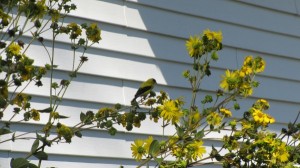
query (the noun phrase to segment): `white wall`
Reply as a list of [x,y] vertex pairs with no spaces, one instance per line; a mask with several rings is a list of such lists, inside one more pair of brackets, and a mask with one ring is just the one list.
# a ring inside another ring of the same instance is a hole
[[[140,83],[150,77],[154,77],[158,83],[155,91],[166,90],[173,98],[184,95],[189,102],[189,85],[181,76],[181,72],[190,66],[191,62],[185,48],[185,41],[191,35],[198,34],[207,28],[214,30],[222,30],[224,37],[224,48],[219,54],[221,59],[216,63],[212,64],[214,74],[204,83],[204,93],[210,93],[217,89],[221,75],[226,68],[237,68],[242,62],[245,55],[261,55],[268,62],[265,72],[257,77],[261,84],[252,97],[246,100],[241,100],[241,104],[245,110],[258,98],[264,98],[270,101],[271,107],[269,111],[276,119],[276,124],[271,128],[277,131],[286,123],[294,119],[299,109],[300,96],[300,58],[299,54],[300,38],[300,2],[296,0],[273,0],[271,4],[266,0],[171,0],[74,0],[78,8],[67,21],[80,23],[85,22],[98,22],[102,30],[102,42],[86,52],[89,60],[69,89],[62,106],[59,110],[74,119],[65,122],[71,125],[79,121],[79,115],[81,111],[92,110],[96,111],[100,107],[113,105],[115,103],[120,103],[128,105]],[[84,132],[82,139],[74,138],[71,144],[54,145],[46,151],[50,154],[49,161],[44,162],[44,167],[52,166],[61,168],[74,167],[87,167],[91,168],[102,167],[117,167],[122,164],[128,167],[135,167],[136,163],[131,158],[130,143],[137,138],[146,138],[146,134],[154,135],[158,137],[163,134],[160,127],[147,122],[140,129],[136,129],[132,132],[121,132],[112,137],[104,131],[91,130]],[[7,168],[11,157],[24,157],[31,146],[32,141],[19,141],[0,144],[0,167]],[[71,60],[69,51],[64,39],[60,39],[57,63],[65,66],[59,66],[56,78],[61,79],[66,75],[66,71],[70,69],[66,64]],[[27,91],[31,94],[36,95],[35,104],[39,107],[47,107],[47,89],[38,88]],[[24,125],[17,124],[12,126],[13,129],[23,132],[40,126],[33,123]],[[204,145],[219,144],[215,139],[207,139]],[[32,54],[41,52],[36,45]],[[43,59],[38,59],[36,64],[44,64]],[[243,109],[234,115],[241,116]]]

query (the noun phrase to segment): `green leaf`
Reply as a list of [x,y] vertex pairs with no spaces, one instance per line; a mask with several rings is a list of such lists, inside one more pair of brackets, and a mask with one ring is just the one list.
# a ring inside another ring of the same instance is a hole
[[60,115],[59,116],[60,119],[64,119],[69,118],[68,116]]
[[177,133],[177,135],[180,137],[178,138],[182,138],[184,134],[184,130],[180,127],[176,127]]
[[82,135],[80,131],[76,131],[75,133],[75,137],[76,136],[80,138],[82,137]]
[[163,158],[154,158],[154,159],[159,165],[163,162]]
[[12,168],[20,168],[24,166],[28,165],[29,161],[23,158],[15,158],[17,159],[12,158],[11,161],[10,165],[11,167]]
[[3,128],[1,128],[0,131],[0,135],[2,135],[12,133],[9,129]]
[[119,110],[123,107],[122,106],[120,103],[116,103],[118,104],[115,104],[114,108],[117,110]]
[[37,152],[33,155],[40,160],[48,160],[48,156],[47,153],[43,152],[44,151],[41,151]]
[[37,133],[36,134],[36,138],[41,141],[45,140],[44,139],[42,136]]
[[211,55],[211,58],[216,61],[217,61],[219,57],[216,51],[213,51]]
[[218,153],[218,152],[214,146],[212,144],[212,149],[210,155],[211,157],[215,157]]
[[195,135],[196,138],[200,140],[201,139],[204,137],[204,130],[200,130],[202,131],[197,132]]
[[34,153],[35,153],[37,149],[39,146],[39,139],[36,139],[33,144],[31,148],[31,152]]
[[185,114],[183,115],[188,115],[190,111],[188,110],[190,109],[184,109],[181,111]]
[[30,163],[29,163],[26,168],[37,168],[39,167],[34,164]]
[[14,143],[15,139],[15,131],[12,136],[12,140]]
[[85,122],[84,121],[86,117],[86,115],[82,112],[81,111],[80,118],[81,122]]
[[51,85],[51,88],[56,89],[59,87],[58,83],[57,82],[53,82]]
[[0,108],[5,108],[5,107],[7,104],[7,102],[3,96],[0,96]]
[[44,113],[49,113],[53,111],[52,107],[50,107],[40,110],[38,110],[39,112]]
[[159,151],[160,150],[160,146],[159,141],[155,140],[154,139],[150,145],[149,149],[149,153],[151,156],[155,156]]

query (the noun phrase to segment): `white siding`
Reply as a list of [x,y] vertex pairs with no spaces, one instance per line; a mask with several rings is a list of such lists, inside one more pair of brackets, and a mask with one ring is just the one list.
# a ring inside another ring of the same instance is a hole
[[[141,81],[153,76],[159,84],[154,90],[158,91],[162,89],[168,91],[172,97],[185,96],[188,103],[189,99],[189,85],[181,76],[181,72],[190,66],[191,62],[185,50],[185,40],[191,35],[198,34],[207,28],[214,30],[222,30],[224,37],[224,49],[220,53],[220,60],[212,65],[214,74],[207,79],[200,96],[214,92],[217,88],[221,75],[226,68],[234,69],[238,67],[246,55],[260,55],[268,62],[265,72],[257,78],[261,84],[252,97],[241,101],[242,110],[234,114],[239,117],[257,98],[264,98],[270,101],[271,107],[269,111],[276,119],[277,123],[271,128],[278,132],[284,124],[294,119],[299,109],[300,96],[300,58],[299,54],[300,38],[300,2],[296,0],[273,0],[271,4],[268,0],[171,0],[74,0],[78,8],[77,12],[73,12],[71,17],[65,21],[70,22],[98,22],[102,30],[102,42],[86,52],[90,60],[83,67],[79,76],[71,85],[59,110],[67,116],[71,116],[72,120],[66,120],[67,124],[74,125],[79,119],[80,111],[92,110],[96,111],[99,107],[110,106],[116,103],[128,105]],[[48,150],[50,157],[43,167],[53,166],[61,168],[74,167],[117,167],[121,165],[128,167],[135,167],[136,163],[131,159],[130,144],[136,138],[145,138],[149,134],[161,138],[162,132],[159,125],[154,125],[150,122],[146,122],[141,129],[135,129],[131,132],[122,131],[115,136],[108,135],[106,131],[90,130],[83,133],[83,138],[74,138],[71,144],[54,145]],[[25,156],[31,145],[32,141],[20,141],[0,144],[0,167],[8,167],[10,158],[18,156]],[[64,38],[60,39],[56,62],[59,66],[55,78],[60,79],[67,77],[67,71],[72,67],[68,66],[71,59],[68,43]],[[47,108],[47,82],[50,78],[45,78],[45,88],[36,88],[26,91],[35,96],[34,100],[36,107]],[[41,50],[37,44],[29,52],[37,57],[36,64],[41,65],[45,64],[47,57],[41,59]],[[16,124],[12,129],[22,132],[40,127],[37,123],[23,125]],[[221,145],[216,141],[208,140],[204,144],[208,146],[212,144]],[[166,134],[172,134],[172,130],[168,129]]]

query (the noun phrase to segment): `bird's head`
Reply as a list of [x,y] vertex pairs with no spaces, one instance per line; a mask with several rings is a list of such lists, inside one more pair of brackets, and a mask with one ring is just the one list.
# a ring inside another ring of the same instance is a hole
[[154,78],[150,78],[149,81],[150,81],[154,84],[157,84],[156,80]]

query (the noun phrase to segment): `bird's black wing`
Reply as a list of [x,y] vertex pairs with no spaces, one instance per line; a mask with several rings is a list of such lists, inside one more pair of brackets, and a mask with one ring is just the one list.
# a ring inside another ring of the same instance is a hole
[[135,95],[135,99],[140,96],[147,91],[151,89],[151,86],[145,86],[147,87],[139,88]]

